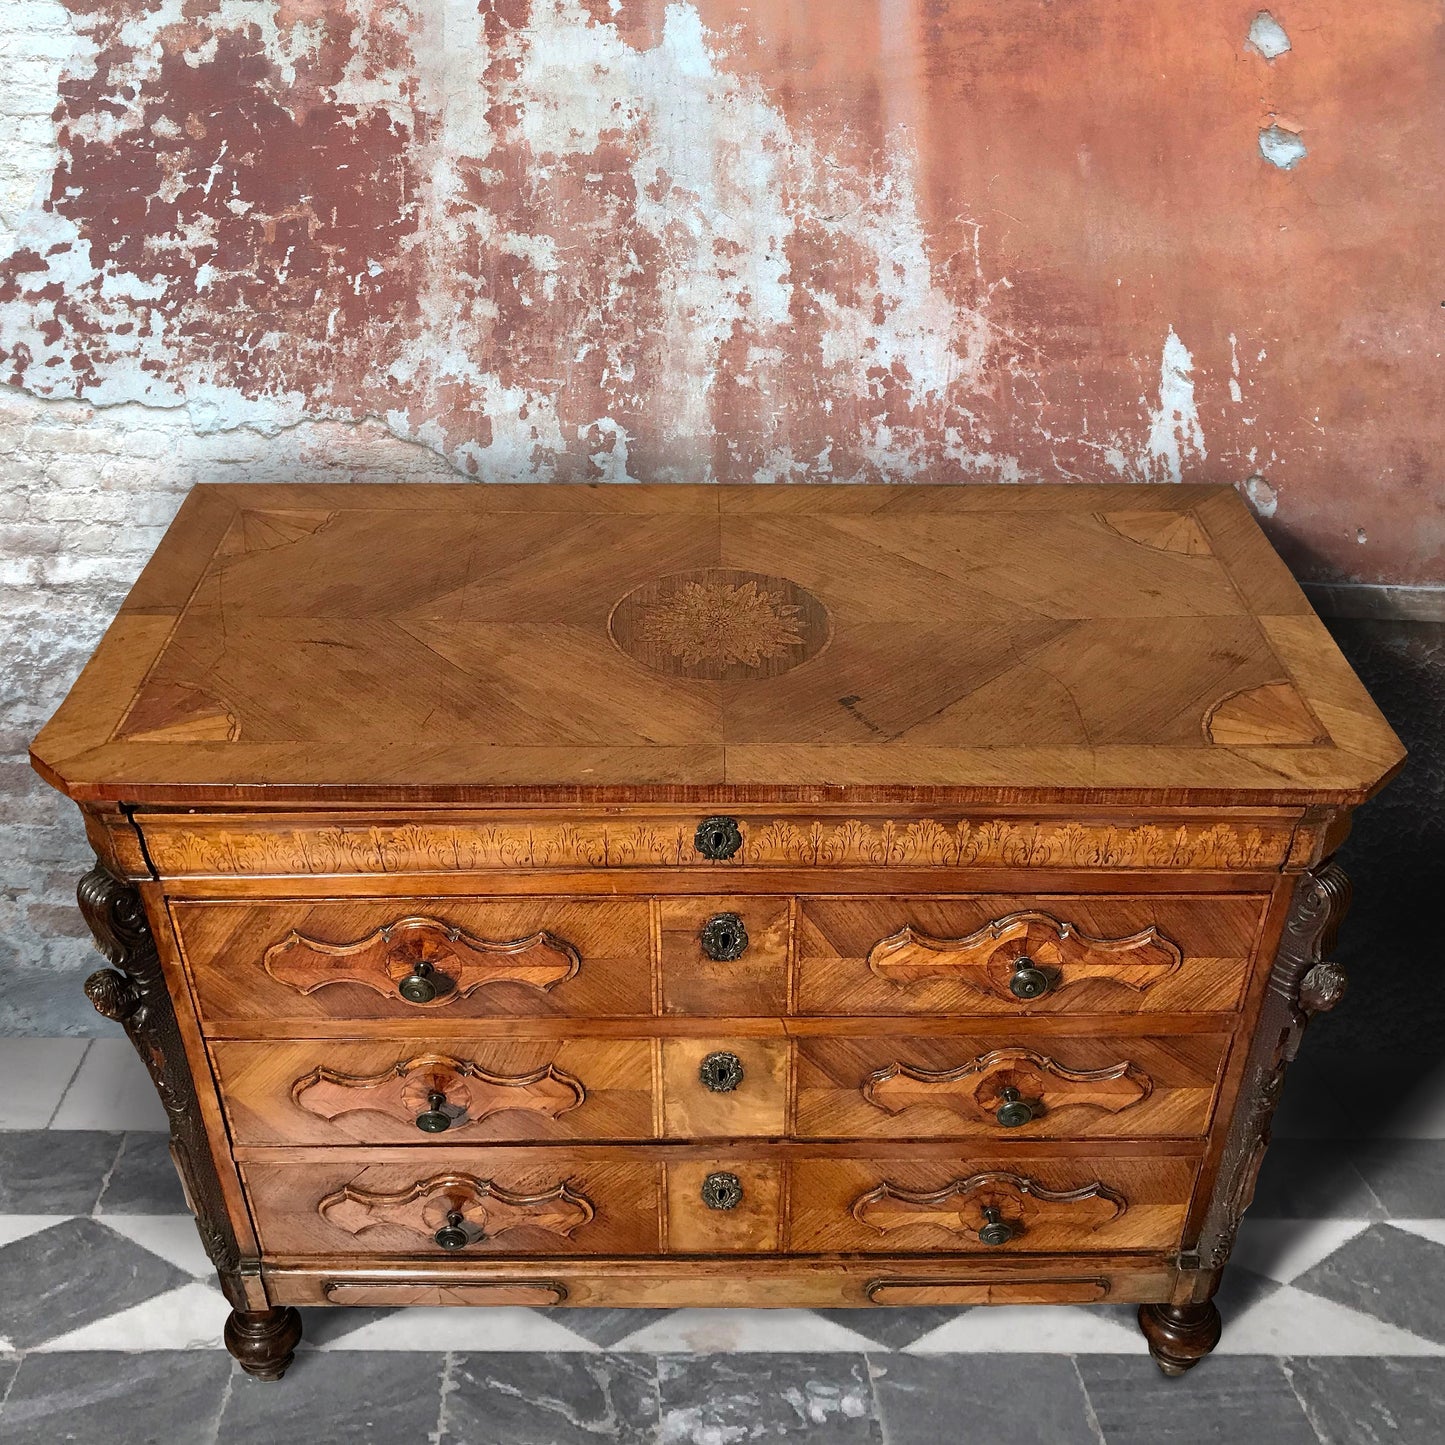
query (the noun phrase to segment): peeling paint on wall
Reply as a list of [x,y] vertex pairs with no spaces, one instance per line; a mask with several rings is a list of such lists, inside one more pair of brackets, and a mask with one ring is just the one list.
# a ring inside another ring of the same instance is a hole
[[[1426,0],[1362,16],[1347,0],[1318,0],[1306,63],[1244,63],[1238,8],[1081,0],[1067,27],[1053,11],[948,0],[926,7],[873,0],[258,0],[12,0],[56,28],[47,84],[57,104],[34,175],[50,174],[0,269],[0,379],[37,397],[170,409],[198,433],[374,419],[476,479],[811,481],[1213,480],[1242,484],[1266,466],[1280,497],[1276,535],[1324,572],[1418,578],[1445,569],[1445,523],[1421,520],[1420,496],[1438,498],[1441,423],[1425,366],[1434,346],[1417,302],[1428,237],[1440,230],[1438,135],[1419,125],[1421,98],[1438,92]],[[1249,47],[1274,62],[1290,42],[1279,17],[1256,12]],[[1285,115],[1309,118],[1308,177],[1270,181],[1255,152],[1288,171],[1306,154]],[[1339,140],[1350,126],[1399,147],[1372,155]],[[1397,237],[1398,268],[1362,265],[1382,237]],[[1368,548],[1353,544],[1360,506],[1371,509]],[[1116,76],[1103,92],[1079,77]]]

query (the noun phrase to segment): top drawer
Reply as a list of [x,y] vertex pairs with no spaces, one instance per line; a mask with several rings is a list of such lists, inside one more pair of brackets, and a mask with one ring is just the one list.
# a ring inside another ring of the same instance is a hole
[[211,1025],[260,1019],[415,1019],[442,1010],[447,1018],[485,1017],[646,1015],[652,1012],[649,905],[646,901],[528,898],[483,901],[453,898],[342,902],[174,903],[170,906],[205,1021]]
[[1268,900],[1267,895],[1171,896],[980,896],[969,897],[813,898],[802,900],[797,937],[797,1011],[806,1015],[997,1014],[1228,1012],[1242,997],[1255,940]]

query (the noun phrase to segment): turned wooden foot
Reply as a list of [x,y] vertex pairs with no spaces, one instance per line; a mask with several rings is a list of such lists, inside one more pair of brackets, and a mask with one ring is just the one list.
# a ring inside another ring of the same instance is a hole
[[279,1380],[291,1363],[302,1333],[301,1317],[293,1307],[279,1307],[274,1309],[252,1311],[232,1310],[224,1327],[224,1340],[227,1348],[246,1373],[263,1380]]
[[1221,1336],[1221,1317],[1212,1301],[1189,1305],[1145,1304],[1139,1307],[1138,1319],[1152,1356],[1164,1374],[1175,1378],[1195,1365],[1215,1347]]

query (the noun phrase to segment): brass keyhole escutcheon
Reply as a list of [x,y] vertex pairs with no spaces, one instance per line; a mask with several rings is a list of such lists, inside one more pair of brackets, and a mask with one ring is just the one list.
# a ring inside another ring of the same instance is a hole
[[706,1207],[711,1210],[726,1211],[736,1208],[743,1199],[742,1182],[736,1174],[724,1171],[708,1173],[702,1184],[701,1196]]
[[1017,998],[1023,1001],[1033,1000],[1047,993],[1051,985],[1049,977],[1042,969],[1038,968],[1028,956],[1020,956],[1015,960],[1013,971],[1008,984],[1011,993]]
[[1005,1086],[999,1090],[1000,1103],[995,1114],[998,1125],[1007,1128],[1020,1127],[1031,1122],[1036,1116],[1037,1104],[1023,1099],[1019,1090],[1012,1086]]
[[463,1248],[471,1242],[471,1236],[465,1228],[465,1219],[462,1213],[454,1211],[447,1214],[445,1224],[437,1230],[434,1236],[435,1243],[444,1250],[453,1251]]
[[749,938],[742,918],[736,913],[728,912],[715,915],[708,919],[700,933],[701,950],[709,959],[719,962],[728,962],[738,960],[748,948]]
[[451,1115],[445,1110],[446,1098],[443,1092],[433,1091],[428,1094],[428,1108],[417,1116],[415,1121],[418,1128],[426,1133],[441,1133],[449,1129],[453,1121]]
[[744,1072],[742,1062],[736,1054],[726,1051],[717,1051],[708,1054],[702,1061],[699,1071],[700,1082],[710,1091],[718,1093],[733,1092],[743,1080]]
[[709,860],[723,860],[733,857],[741,846],[742,838],[736,819],[724,816],[712,816],[700,823],[695,834],[695,849]]

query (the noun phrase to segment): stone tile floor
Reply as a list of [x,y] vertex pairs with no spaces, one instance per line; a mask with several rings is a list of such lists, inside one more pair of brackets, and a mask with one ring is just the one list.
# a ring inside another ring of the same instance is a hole
[[1149,1362],[1128,1307],[857,1311],[310,1310],[298,1360],[280,1386],[246,1379],[219,1346],[226,1305],[214,1283],[167,1158],[159,1107],[127,1041],[0,1039],[0,1440],[9,1445],[231,1445],[293,1438],[334,1445],[737,1445],[774,1440],[822,1445],[1196,1445],[1445,1445],[1445,1070],[1412,1079],[1383,1131],[1348,1101],[1376,1096],[1302,1062],[1292,1074],[1273,1149],[1220,1298],[1226,1330],[1218,1352],[1181,1381],[1166,1381]]

